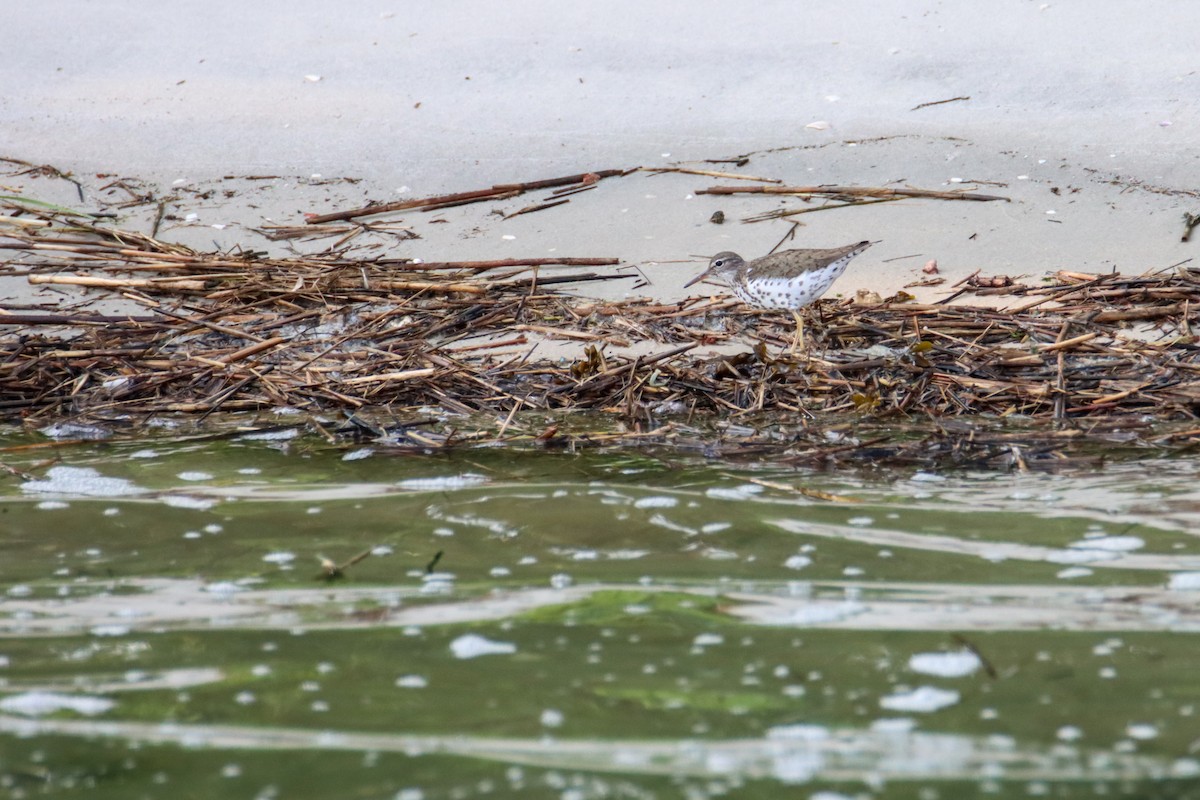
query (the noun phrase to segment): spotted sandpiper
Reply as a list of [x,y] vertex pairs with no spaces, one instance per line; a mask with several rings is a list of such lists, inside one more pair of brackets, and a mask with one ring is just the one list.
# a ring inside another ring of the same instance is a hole
[[736,253],[725,251],[713,256],[706,270],[684,286],[689,287],[708,277],[715,277],[725,282],[739,299],[746,303],[765,308],[785,308],[792,312],[797,327],[792,349],[803,348],[803,319],[798,311],[819,298],[844,271],[851,260],[872,244],[868,240],[847,246],[828,249],[797,249],[778,252],[747,262]]

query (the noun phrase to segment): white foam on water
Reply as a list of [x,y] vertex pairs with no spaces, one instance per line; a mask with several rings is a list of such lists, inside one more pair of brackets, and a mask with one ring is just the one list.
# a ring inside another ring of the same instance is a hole
[[284,430],[264,431],[244,434],[237,438],[247,440],[272,441],[289,440],[300,436],[300,430],[296,428],[289,428]]
[[960,693],[953,690],[947,690],[931,686],[923,686],[910,691],[902,691],[880,698],[879,703],[881,707],[895,711],[918,713],[930,713],[957,704],[960,699]]
[[97,470],[87,467],[56,466],[47,470],[45,478],[41,480],[27,481],[21,485],[21,490],[26,493],[47,493],[94,497],[110,497],[129,496],[143,494],[146,490],[125,479],[102,476]]
[[1114,552],[1127,552],[1140,549],[1145,546],[1145,541],[1139,537],[1133,536],[1099,536],[1101,537],[1087,538],[1072,543],[1067,546],[1074,549],[1110,551]]
[[400,488],[412,491],[448,491],[468,488],[484,484],[489,481],[485,476],[467,473],[454,476],[404,479],[395,484]]
[[908,664],[909,669],[918,673],[948,678],[961,677],[975,673],[982,665],[980,659],[975,654],[968,651],[942,652],[918,653],[910,657]]
[[208,510],[217,504],[217,500],[209,498],[202,498],[186,495],[166,495],[161,498],[161,502],[165,505],[169,507],[193,510]]
[[465,634],[454,639],[450,644],[450,648],[455,657],[461,659],[468,659],[488,655],[499,655],[516,653],[517,649],[515,643],[491,640],[476,634]]
[[1200,590],[1200,572],[1181,572],[1170,576],[1168,584],[1168,589],[1183,591]]
[[98,426],[67,422],[69,423],[56,423],[42,428],[38,431],[52,440],[102,440],[110,437],[112,433],[109,429]]
[[395,680],[395,685],[400,688],[426,688],[428,685],[428,680],[423,676],[414,674],[401,676]]
[[1055,550],[1046,554],[1045,558],[1046,562],[1061,564],[1079,564],[1099,562],[1113,560],[1121,557],[1118,552],[1093,548],[1074,548],[1063,550]]
[[1137,740],[1148,740],[1158,737],[1159,731],[1157,727],[1151,724],[1139,723],[1135,723],[1127,726],[1126,733],[1130,738]]
[[739,558],[736,552],[718,548],[707,547],[700,551],[701,557],[711,560],[735,560]]
[[786,624],[798,626],[812,626],[832,623],[866,612],[866,607],[859,603],[845,601],[829,603],[816,603],[797,608],[786,616]]
[[733,487],[711,487],[705,491],[706,498],[715,499],[719,499],[735,501],[744,500],[748,499],[762,492],[764,487],[754,484],[743,484]]
[[602,557],[608,560],[635,560],[646,557],[651,552],[647,550],[625,549],[618,549],[609,551],[601,551]]
[[6,697],[0,701],[0,710],[25,716],[44,716],[66,710],[89,716],[105,713],[116,704],[107,698],[83,695],[71,695],[40,691],[32,691]]
[[663,528],[691,536],[698,532],[694,529],[674,522],[661,514],[654,514],[648,519],[648,523]]
[[1083,732],[1079,727],[1070,725],[1063,725],[1056,732],[1056,736],[1060,741],[1069,742],[1073,742],[1078,740],[1083,737]]
[[634,507],[639,509],[656,508],[671,508],[678,505],[678,499],[670,496],[652,496],[640,498],[633,503]]
[[821,741],[829,739],[832,732],[824,726],[808,724],[792,724],[768,728],[765,738],[780,740]]
[[881,733],[905,734],[915,730],[917,724],[915,719],[906,717],[899,717],[897,718],[882,718],[874,720],[869,727],[870,731]]
[[115,624],[109,624],[107,625],[98,625],[91,628],[90,633],[95,636],[108,637],[114,637],[127,635],[131,630],[130,626]]

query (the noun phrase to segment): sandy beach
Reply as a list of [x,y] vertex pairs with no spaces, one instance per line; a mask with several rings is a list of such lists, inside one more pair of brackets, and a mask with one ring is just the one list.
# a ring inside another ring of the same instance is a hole
[[[0,76],[0,156],[57,167],[81,185],[10,169],[3,191],[90,210],[114,197],[113,178],[133,179],[170,206],[162,237],[204,249],[269,245],[249,229],[265,224],[302,224],[304,214],[610,168],[670,166],[736,171],[798,184],[986,191],[1012,201],[979,203],[913,199],[799,216],[793,247],[829,247],[869,238],[880,242],[836,284],[830,296],[868,288],[885,296],[924,277],[920,268],[936,259],[945,286],[911,291],[934,300],[971,272],[1034,279],[1058,269],[1139,273],[1192,259],[1196,244],[1181,242],[1184,212],[1200,212],[1199,72],[1193,55],[1200,22],[1185,3],[996,3],[984,9],[910,0],[835,4],[763,3],[747,16],[716,2],[490,5],[458,1],[412,8],[388,2],[366,2],[335,13],[315,2],[244,4],[221,2],[163,11],[147,2],[55,2],[24,18]],[[800,203],[785,198],[701,196],[697,190],[730,182],[695,175],[635,173],[544,212],[502,219],[532,201],[528,196],[430,214],[394,215],[422,238],[386,244],[392,254],[437,261],[556,255],[616,257],[640,268],[645,280],[607,283],[598,291],[678,299],[705,255],[728,248],[751,258],[768,252],[790,230],[787,220],[742,224],[743,217]],[[147,203],[122,211],[121,226],[147,231],[155,208]],[[0,282],[0,300],[29,302],[30,288],[12,277]],[[745,165],[702,162],[742,156]]]

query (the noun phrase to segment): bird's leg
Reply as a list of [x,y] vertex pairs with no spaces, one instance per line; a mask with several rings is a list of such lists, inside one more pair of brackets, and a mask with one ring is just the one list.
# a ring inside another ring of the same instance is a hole
[[791,311],[796,324],[796,329],[792,346],[789,351],[794,354],[799,350],[805,350],[803,326],[803,317],[799,310],[793,309]]

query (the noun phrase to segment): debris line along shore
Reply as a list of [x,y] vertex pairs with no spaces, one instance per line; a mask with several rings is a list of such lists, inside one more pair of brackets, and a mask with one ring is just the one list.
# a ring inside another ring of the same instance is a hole
[[[0,416],[27,421],[167,412],[195,413],[288,407],[313,412],[380,410],[399,414],[431,409],[506,417],[520,410],[601,410],[649,425],[675,416],[775,414],[793,423],[841,413],[893,419],[989,415],[1053,420],[1121,418],[1194,419],[1200,411],[1200,350],[1191,329],[1200,296],[1200,271],[1183,266],[1169,272],[1134,276],[1061,272],[1046,284],[977,289],[1013,296],[1008,309],[973,307],[960,289],[951,303],[916,304],[903,295],[866,305],[824,299],[813,307],[809,353],[786,355],[792,321],[786,313],[754,310],[722,297],[663,303],[648,297],[606,302],[562,293],[562,288],[629,277],[608,257],[425,263],[354,259],[335,252],[290,258],[205,253],[57,212],[19,209],[20,218],[45,224],[0,226],[4,272],[36,282],[78,286],[135,305],[136,314],[6,308],[0,318]],[[535,346],[540,340],[566,343],[568,358],[541,359]],[[706,356],[707,345],[724,345],[733,355]],[[641,356],[618,352],[637,342]]]

